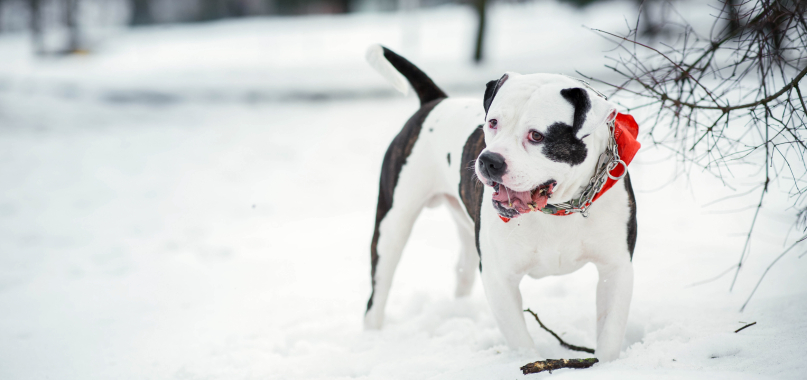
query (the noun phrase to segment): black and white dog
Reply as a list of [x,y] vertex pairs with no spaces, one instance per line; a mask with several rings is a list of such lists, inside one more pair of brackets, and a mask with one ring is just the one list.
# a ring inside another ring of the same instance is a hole
[[[457,269],[456,297],[469,295],[478,267],[489,305],[510,348],[534,348],[526,326],[519,284],[525,274],[535,278],[572,273],[591,261],[600,273],[597,289],[597,335],[596,356],[604,362],[618,358],[627,322],[633,284],[632,256],[636,237],[635,202],[626,165],[607,153],[615,150],[612,130],[617,107],[581,81],[561,75],[508,73],[489,83],[482,102],[474,99],[451,99],[414,65],[381,45],[370,46],[366,57],[372,66],[404,93],[410,83],[420,99],[421,108],[410,118],[388,148],[382,166],[375,228],[371,248],[373,290],[365,313],[365,329],[380,329],[393,275],[413,225],[422,208],[447,204],[457,225],[462,248]],[[592,203],[593,194],[600,192],[607,176],[619,182]],[[618,160],[624,166],[623,178],[610,175]]]

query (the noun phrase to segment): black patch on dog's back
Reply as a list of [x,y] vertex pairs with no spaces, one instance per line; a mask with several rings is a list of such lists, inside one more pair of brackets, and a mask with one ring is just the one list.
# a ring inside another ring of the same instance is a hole
[[569,125],[563,122],[556,122],[548,127],[544,138],[542,153],[553,161],[566,163],[572,166],[581,164],[587,156],[587,147],[582,141],[576,137],[577,133],[582,127],[585,122],[587,114],[591,108],[590,100],[586,91],[581,88],[571,88],[561,90],[561,95],[574,106],[573,125]]
[[379,189],[375,227],[371,245],[371,274],[373,289],[367,307],[367,311],[372,307],[374,293],[376,268],[378,261],[378,255],[377,246],[380,234],[379,230],[381,222],[392,207],[394,191],[398,181],[400,172],[412,150],[418,138],[424,121],[435,106],[445,98],[438,98],[422,106],[406,123],[403,128],[390,144],[383,160]]
[[483,126],[481,124],[468,138],[464,146],[460,163],[460,174],[459,195],[469,215],[474,222],[475,232],[475,241],[478,254],[480,258],[480,271],[482,270],[481,253],[479,242],[481,206],[483,197],[484,186],[476,177],[474,169],[475,161],[482,151],[486,147],[484,136]]
[[627,226],[627,242],[630,255],[632,261],[635,246],[637,238],[636,204],[629,173],[623,178],[625,188],[628,194],[628,204],[630,211],[630,215]]

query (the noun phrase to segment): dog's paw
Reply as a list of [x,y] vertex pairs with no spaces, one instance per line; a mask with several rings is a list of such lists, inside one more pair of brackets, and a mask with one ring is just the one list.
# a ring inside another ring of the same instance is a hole
[[366,313],[364,320],[364,330],[380,330],[383,325],[383,315],[379,315],[380,313],[375,312],[371,309]]

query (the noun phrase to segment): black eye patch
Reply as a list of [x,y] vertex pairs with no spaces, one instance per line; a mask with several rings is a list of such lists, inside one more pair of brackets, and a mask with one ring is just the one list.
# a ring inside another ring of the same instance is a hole
[[567,163],[572,166],[581,164],[587,156],[587,147],[581,140],[576,137],[577,132],[581,129],[591,108],[590,100],[586,91],[581,88],[570,88],[559,91],[562,97],[574,106],[573,126],[562,122],[556,122],[548,127],[542,146],[543,146],[542,153],[553,161]]
[[549,126],[542,143],[542,153],[553,161],[567,163],[572,166],[580,164],[584,161],[587,155],[587,149],[585,144],[576,137],[575,129],[571,126],[560,121]]

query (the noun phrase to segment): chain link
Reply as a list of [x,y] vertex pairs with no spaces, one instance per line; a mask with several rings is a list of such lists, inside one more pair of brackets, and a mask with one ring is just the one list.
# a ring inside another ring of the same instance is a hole
[[[627,172],[627,165],[620,159],[617,145],[615,139],[615,120],[611,120],[608,124],[610,133],[608,145],[598,159],[597,168],[594,175],[590,179],[589,183],[583,190],[579,197],[571,199],[570,201],[556,204],[547,204],[541,211],[547,214],[554,214],[560,211],[566,211],[567,214],[572,213],[581,213],[584,217],[588,217],[588,209],[593,201],[594,197],[600,192],[609,178],[616,180],[621,179]],[[623,165],[624,169],[621,176],[615,177],[610,174],[611,170],[615,169],[618,165]]]

